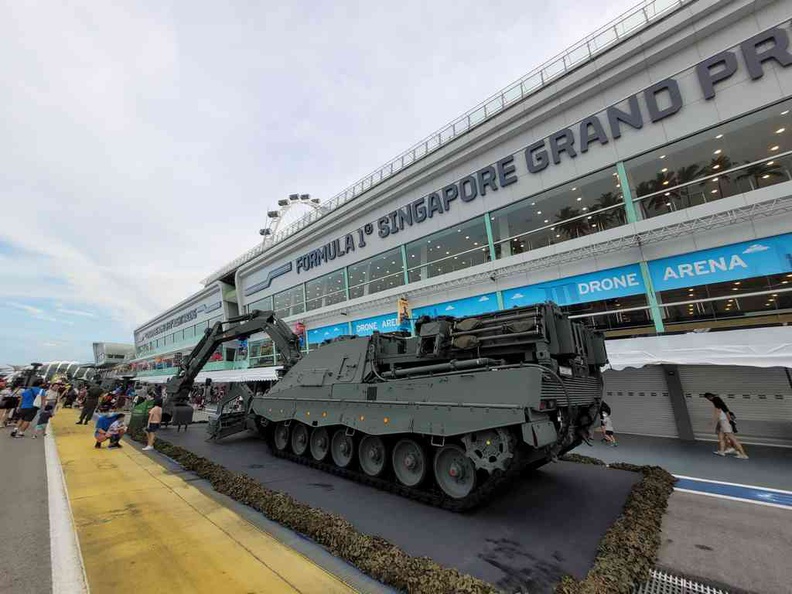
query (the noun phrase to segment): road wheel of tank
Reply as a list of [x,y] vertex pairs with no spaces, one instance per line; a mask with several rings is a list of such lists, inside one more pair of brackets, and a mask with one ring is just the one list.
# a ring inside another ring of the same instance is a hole
[[463,448],[454,444],[447,444],[436,451],[434,462],[434,474],[438,485],[444,493],[455,499],[462,499],[468,496],[474,489],[476,485],[476,469],[474,463],[467,455]]
[[381,476],[387,465],[387,453],[384,441],[380,437],[368,435],[361,440],[358,452],[360,466],[364,473],[370,476],[375,477]]
[[330,448],[330,438],[328,430],[322,426],[313,430],[310,437],[310,452],[313,459],[320,462],[325,460],[327,458]]
[[397,479],[404,485],[410,487],[416,487],[422,483],[427,473],[428,461],[424,448],[418,443],[411,439],[402,439],[396,445],[393,450],[392,457],[392,463]]
[[273,431],[273,445],[278,451],[283,452],[288,448],[289,442],[289,427],[283,422],[278,422]]
[[297,423],[293,428],[291,432],[291,446],[292,450],[296,455],[301,456],[308,450],[309,444],[309,434],[308,429],[303,423]]
[[347,435],[345,429],[341,428],[336,431],[332,438],[330,450],[332,459],[336,465],[341,468],[346,468],[350,466],[354,458],[354,443],[352,437]]

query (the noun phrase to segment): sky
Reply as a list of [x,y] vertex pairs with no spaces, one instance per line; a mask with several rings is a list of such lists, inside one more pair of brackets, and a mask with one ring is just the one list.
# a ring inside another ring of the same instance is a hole
[[132,329],[201,288],[200,280],[258,243],[268,210],[290,193],[301,192],[325,200],[634,5],[634,0],[591,0],[557,3],[534,0],[368,2],[299,0],[276,3],[233,0],[224,3],[151,1],[64,2],[0,1],[0,246],[0,364],[60,360],[91,361],[93,342],[132,342]]

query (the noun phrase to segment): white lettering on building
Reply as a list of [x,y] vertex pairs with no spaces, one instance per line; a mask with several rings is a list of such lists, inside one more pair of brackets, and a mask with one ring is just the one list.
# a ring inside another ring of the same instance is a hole
[[666,267],[663,278],[664,281],[671,279],[682,279],[688,277],[696,277],[721,272],[731,271],[736,268],[748,269],[748,265],[744,261],[739,255],[735,254],[728,258],[724,256],[719,258],[712,258],[679,265]]
[[583,295],[628,288],[629,287],[636,287],[640,286],[636,273],[630,273],[611,277],[607,277],[603,279],[579,283],[577,286],[579,295]]

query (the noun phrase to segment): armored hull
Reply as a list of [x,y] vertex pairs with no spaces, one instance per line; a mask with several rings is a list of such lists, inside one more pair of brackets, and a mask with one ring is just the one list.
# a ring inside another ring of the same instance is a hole
[[[325,344],[296,361],[267,393],[250,398],[246,406],[248,426],[257,428],[267,439],[274,454],[459,512],[479,505],[524,469],[539,466],[581,443],[596,417],[601,395],[600,366],[606,363],[603,337],[567,319],[553,303],[471,318],[418,319],[415,337],[374,333],[368,337],[344,337]],[[218,424],[209,430],[218,433]]]

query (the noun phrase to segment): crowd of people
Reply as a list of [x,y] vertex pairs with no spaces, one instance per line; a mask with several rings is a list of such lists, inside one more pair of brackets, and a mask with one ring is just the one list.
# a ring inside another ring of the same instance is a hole
[[27,436],[31,425],[35,422],[31,437],[35,439],[45,435],[50,420],[60,408],[81,408],[76,425],[87,425],[93,421],[98,410],[94,433],[94,447],[100,450],[105,441],[109,441],[109,448],[121,448],[121,440],[127,429],[124,420],[126,415],[123,411],[145,400],[153,400],[145,428],[148,438],[145,450],[152,450],[156,434],[162,421],[162,399],[164,395],[162,386],[152,389],[145,388],[137,392],[132,384],[126,388],[119,386],[111,390],[106,390],[98,383],[83,382],[79,387],[59,379],[48,382],[41,378],[36,378],[26,387],[24,379],[19,378],[9,385],[0,377],[0,428],[11,428],[10,437],[19,439]]

